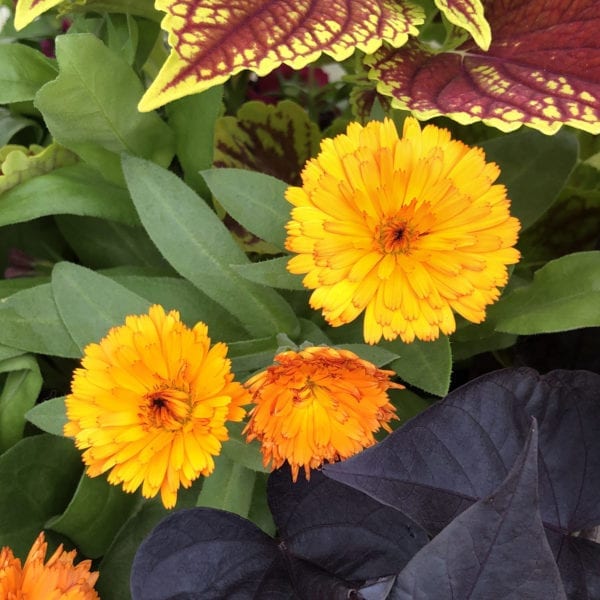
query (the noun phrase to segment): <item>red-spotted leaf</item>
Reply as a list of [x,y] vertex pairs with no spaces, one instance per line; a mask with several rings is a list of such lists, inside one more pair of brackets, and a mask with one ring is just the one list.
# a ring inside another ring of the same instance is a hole
[[489,24],[484,15],[484,7],[481,0],[435,0],[435,4],[444,14],[449,21],[454,24],[467,30],[479,47],[485,51],[489,49],[492,37]]
[[317,153],[321,137],[318,126],[310,120],[305,110],[293,101],[283,100],[275,106],[258,101],[247,102],[239,109],[236,117],[228,116],[220,118],[216,124],[214,166],[219,167],[242,168],[265,173],[293,185],[300,185],[300,173],[306,161]]
[[43,13],[60,4],[64,0],[17,0],[14,21],[15,29],[19,30],[22,29]]
[[232,75],[248,68],[262,77],[283,63],[299,69],[314,61],[324,52],[338,61],[349,57],[356,48],[368,53],[375,52],[385,40],[393,47],[400,47],[424,20],[422,9],[402,0],[288,0],[187,0],[156,0],[155,7],[166,12],[161,26],[167,31],[172,51],[158,75],[140,102],[139,110],[148,111],[181,97],[201,91],[226,80]]
[[508,132],[524,124],[549,134],[556,132],[564,123],[591,133],[600,133],[600,4],[595,0],[577,0],[566,2],[539,0],[493,0],[486,4],[486,16],[490,24],[493,38],[488,52],[483,52],[471,39],[452,51],[438,52],[423,46],[414,40],[401,49],[385,47],[365,60],[371,68],[370,76],[379,80],[379,91],[394,97],[394,106],[411,110],[419,118],[426,119],[440,115],[446,115],[463,124],[480,121]]

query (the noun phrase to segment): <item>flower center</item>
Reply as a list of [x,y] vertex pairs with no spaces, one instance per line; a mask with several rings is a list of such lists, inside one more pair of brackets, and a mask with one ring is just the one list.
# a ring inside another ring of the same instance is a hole
[[375,230],[374,241],[377,248],[384,254],[409,254],[414,248],[415,243],[422,237],[427,235],[433,223],[429,203],[425,202],[418,204],[414,198],[410,203],[401,207],[399,211],[380,222]]
[[163,429],[170,431],[175,431],[179,429],[186,423],[190,416],[191,412],[191,404],[189,394],[185,391],[172,388],[164,388],[150,393],[145,396],[147,403],[142,409],[143,414],[142,419],[149,427]]

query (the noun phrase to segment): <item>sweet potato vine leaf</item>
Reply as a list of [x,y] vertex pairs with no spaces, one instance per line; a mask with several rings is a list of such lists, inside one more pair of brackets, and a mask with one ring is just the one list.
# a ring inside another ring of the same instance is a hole
[[504,482],[489,496],[475,503],[455,519],[424,548],[420,551],[400,574],[389,596],[389,600],[411,600],[417,598],[435,598],[439,600],[490,598],[527,598],[531,600],[566,600],[564,588],[543,528],[538,508],[537,432],[534,425],[523,449]]
[[411,110],[418,118],[427,119],[440,115],[446,115],[463,124],[480,121],[504,131],[511,131],[524,124],[548,134],[555,133],[563,123],[595,134],[600,133],[600,6],[596,0],[579,0],[549,3],[542,0],[493,0],[485,6],[493,37],[488,53],[483,51],[471,39],[452,51],[437,52],[413,40],[401,49],[385,47],[366,59],[366,64],[371,67],[370,76],[379,81],[378,91],[394,97],[394,106]]
[[140,111],[149,111],[183,96],[200,92],[225,80],[246,68],[262,77],[283,63],[299,70],[325,53],[338,61],[346,59],[357,48],[369,54],[378,49],[384,41],[396,48],[406,43],[409,34],[415,35],[425,16],[420,7],[409,4],[408,0],[305,0],[301,2],[289,0],[183,0],[156,0],[155,7],[166,12],[161,26],[168,32],[168,40],[172,50],[158,75],[140,102]]
[[435,0],[435,4],[444,14],[449,21],[454,24],[467,30],[474,40],[477,45],[484,51],[488,50],[492,39],[490,26],[484,15],[484,7],[481,0]]
[[474,503],[492,494],[508,474],[526,440],[530,418],[534,417],[539,423],[539,484],[540,514],[567,592],[574,598],[598,597],[600,593],[600,545],[574,534],[600,526],[600,505],[597,501],[597,491],[600,487],[600,425],[598,396],[600,392],[600,375],[591,372],[558,370],[541,377],[534,369],[504,369],[483,376],[452,392],[445,399],[406,423],[381,443],[346,461],[324,467],[325,474],[403,512],[433,535],[437,534],[457,516]]
[[14,26],[17,31],[22,29],[43,13],[60,4],[64,0],[18,0],[16,6],[14,21]]

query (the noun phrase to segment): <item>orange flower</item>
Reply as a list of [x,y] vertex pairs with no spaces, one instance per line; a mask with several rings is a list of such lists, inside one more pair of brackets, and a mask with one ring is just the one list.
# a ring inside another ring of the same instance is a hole
[[456,328],[453,310],[472,322],[484,321],[486,306],[496,300],[508,277],[506,265],[519,261],[519,252],[513,248],[521,223],[509,214],[509,202],[503,185],[492,185],[500,173],[497,165],[486,162],[483,151],[452,140],[449,131],[430,125],[421,130],[416,119],[406,118],[401,140],[392,121],[349,124],[346,134],[322,141],[320,154],[307,163],[302,174],[303,187],[289,187],[285,197],[295,206],[288,224],[287,249],[298,254],[287,263],[290,273],[305,274],[303,284],[313,291],[310,301],[312,308],[321,309],[326,320],[334,327],[351,322],[364,312],[364,339],[370,344],[399,337],[406,342],[436,339],[440,333],[451,334]]
[[10,548],[4,546],[0,552],[0,600],[99,600],[99,596],[93,588],[100,573],[90,571],[91,561],[85,560],[73,565],[76,551],[64,552],[62,543],[48,561],[44,564],[47,547],[43,531],[35,541],[22,568],[20,559],[15,558]]
[[168,509],[175,505],[179,486],[189,487],[193,480],[214,470],[213,456],[220,454],[222,442],[228,439],[226,421],[241,421],[245,415],[242,405],[249,403],[249,395],[239,383],[233,381],[225,343],[218,343],[211,347],[206,324],[198,323],[191,330],[181,322],[178,311],[166,312],[156,304],[150,308],[148,315],[127,317],[125,325],[113,328],[103,340],[86,347],[81,369],[75,371],[72,383],[72,392],[66,400],[68,422],[64,428],[65,435],[74,437],[77,447],[85,450],[83,457],[89,476],[94,477],[109,470],[108,481],[114,485],[122,484],[125,492],[133,492],[141,485],[144,497],[153,497],[160,491],[163,503]]
[[389,381],[394,372],[382,370],[347,350],[324,347],[309,347],[301,350],[282,352],[275,357],[276,364],[249,379],[246,384],[251,393],[255,406],[250,413],[250,419],[246,429],[248,441],[259,439],[265,467],[270,461],[273,469],[279,468],[286,460],[290,465],[294,482],[302,466],[308,480],[311,468],[319,467],[323,462],[345,459],[375,443],[374,433],[381,427],[390,432],[388,422],[394,417],[395,408],[390,404],[386,391],[391,388],[403,388],[400,384]]

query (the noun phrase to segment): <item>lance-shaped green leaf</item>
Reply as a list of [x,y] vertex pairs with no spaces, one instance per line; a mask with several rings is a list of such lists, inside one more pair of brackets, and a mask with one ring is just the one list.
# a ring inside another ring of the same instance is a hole
[[35,403],[42,386],[42,378],[35,358],[29,354],[15,357],[0,362],[0,373],[7,373],[3,388],[0,393],[0,453],[8,449],[22,438],[26,420],[25,414]]
[[556,3],[550,8],[544,0],[493,0],[486,4],[486,15],[493,33],[493,39],[488,52],[484,52],[471,40],[448,52],[437,52],[412,40],[402,49],[386,47],[366,59],[371,68],[370,76],[379,80],[379,91],[394,97],[393,106],[411,110],[418,118],[427,119],[443,114],[463,124],[480,121],[505,131],[511,131],[524,124],[549,134],[555,133],[564,123],[591,133],[600,133],[600,65],[596,59],[600,50],[600,13],[596,0]]
[[485,51],[489,49],[492,37],[490,26],[484,15],[484,7],[481,0],[435,0],[435,4],[444,14],[449,21],[454,24],[467,30],[479,47]]
[[592,251],[571,254],[549,262],[535,273],[534,280],[530,285],[521,287],[509,294],[498,303],[496,316],[497,320],[496,329],[503,332],[519,334],[533,334],[563,331],[585,327],[600,326],[600,251]]
[[14,21],[15,29],[20,30],[22,29],[43,13],[59,5],[64,0],[17,0]]
[[25,416],[28,421],[43,431],[62,437],[63,435],[63,427],[67,422],[65,400],[64,396],[44,401],[36,405],[27,412]]
[[97,38],[90,34],[70,34],[56,37],[56,53],[60,69],[58,77],[41,88],[36,96],[35,104],[42,113],[47,126],[56,141],[76,152],[86,160],[95,163],[115,163],[118,167],[118,155],[125,152],[149,158],[165,165],[169,163],[173,155],[173,134],[169,127],[155,114],[140,114],[135,107],[143,91],[142,84],[131,67],[119,56],[108,48]]
[[407,42],[408,35],[417,33],[416,26],[423,22],[423,10],[406,2],[381,0],[315,0],[291,3],[286,0],[247,0],[224,3],[219,0],[157,0],[154,7],[167,13],[162,22],[163,29],[168,32],[168,39],[172,51],[158,75],[140,102],[140,110],[147,111],[187,95],[200,92],[226,80],[232,75],[248,68],[262,77],[283,63],[299,70],[325,53],[338,61],[348,58],[356,48],[371,54],[385,41],[395,48]]
[[175,175],[151,163],[127,155],[123,161],[123,168],[128,185],[141,220],[151,238],[167,260],[180,274],[235,316],[250,333],[259,337],[285,332],[293,336],[299,327],[296,317],[288,303],[273,290],[247,281],[236,273],[230,265],[248,263],[248,259],[231,237],[227,229],[205,202],[199,197]]
[[11,44],[0,44],[0,103],[5,104],[33,99],[38,89],[44,84],[55,77],[57,70],[55,64],[40,52],[28,46],[21,44],[13,43]]
[[321,137],[318,125],[310,120],[305,110],[291,100],[283,100],[274,106],[257,101],[246,102],[238,111],[236,117],[228,116],[220,118],[216,124],[214,166],[247,169],[267,174],[293,185],[301,185],[300,174],[306,161],[317,153]]

